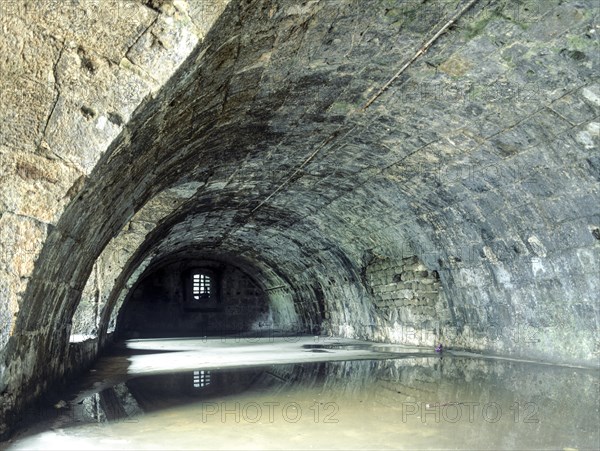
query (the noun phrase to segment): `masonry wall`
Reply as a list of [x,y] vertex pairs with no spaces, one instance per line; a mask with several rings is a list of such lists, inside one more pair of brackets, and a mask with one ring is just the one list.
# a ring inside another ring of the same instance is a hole
[[[2,111],[17,112],[18,121],[5,120],[1,153],[0,238],[0,414],[10,405],[21,406],[64,379],[70,324],[96,260],[120,231],[140,226],[140,238],[131,241],[141,254],[126,259],[122,273],[132,273],[151,254],[164,257],[177,248],[195,247],[259,261],[292,288],[307,286],[297,310],[286,316],[329,320],[331,331],[354,337],[392,338],[398,326],[372,305],[353,275],[365,266],[364,255],[371,251],[394,258],[409,242],[430,270],[438,270],[452,317],[447,336],[456,331],[460,346],[526,358],[597,365],[598,353],[600,236],[598,130],[598,49],[597,0],[479,1],[389,86],[402,64],[461,7],[462,1],[399,2],[397,9],[384,2],[347,0],[310,2],[233,1],[208,35],[160,92],[135,88],[140,81],[120,70],[147,44],[174,43],[149,26],[154,15],[148,12],[136,27],[120,24],[128,32],[119,49],[102,52],[111,58],[97,58],[81,37],[94,37],[100,23],[85,27],[68,46],[63,31],[73,27],[70,17],[91,17],[76,12],[54,10],[63,26],[42,33],[31,25],[49,20],[35,5],[9,29],[6,73],[26,74],[19,84],[9,76],[7,90],[27,93],[26,101],[8,102]],[[200,185],[176,210],[152,207],[152,223],[131,220],[162,191],[194,179]],[[86,95],[106,94],[116,80],[131,80],[135,100],[122,109],[116,98],[91,105]],[[534,332],[532,341],[514,341],[498,331],[517,324]],[[45,102],[39,112],[19,108],[35,97]],[[106,26],[109,41],[114,42],[118,27]],[[143,70],[156,75],[161,60]],[[459,260],[466,246],[473,258]],[[528,3],[528,13],[516,7]]]
[[406,344],[423,345],[432,345],[440,340],[440,328],[449,321],[450,315],[446,299],[443,291],[438,272],[434,270],[429,270],[417,256],[411,256],[400,259],[376,258],[366,267],[366,281],[371,292],[375,308],[374,318],[376,339]]

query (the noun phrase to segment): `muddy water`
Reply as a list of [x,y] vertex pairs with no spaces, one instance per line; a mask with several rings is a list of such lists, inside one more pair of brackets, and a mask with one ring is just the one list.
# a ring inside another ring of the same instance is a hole
[[41,411],[37,422],[8,444],[9,449],[449,449],[600,449],[599,418],[599,382],[598,371],[501,360],[493,360],[429,352],[343,340],[323,344],[305,339],[293,341],[227,343],[223,341],[153,340],[130,342],[120,354],[102,359],[63,407]]

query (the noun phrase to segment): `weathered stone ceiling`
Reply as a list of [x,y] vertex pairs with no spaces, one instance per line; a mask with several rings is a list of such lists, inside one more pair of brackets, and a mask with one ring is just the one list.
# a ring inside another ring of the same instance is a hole
[[227,2],[196,0],[192,2],[182,1],[49,1],[4,1],[0,3],[0,23],[3,33],[0,42],[0,172],[0,230],[2,250],[0,254],[0,287],[2,299],[0,306],[0,350],[5,345],[30,274],[47,232],[47,227],[56,223],[66,205],[79,191],[98,160],[143,99],[154,94],[204,36]]
[[[45,367],[39,350],[61,357],[68,339],[68,326],[98,256],[148,202],[168,188],[185,183],[199,182],[199,190],[173,211],[155,219],[125,263],[111,295],[113,302],[140,265],[192,246],[211,254],[240,255],[280,274],[296,292],[293,299],[302,321],[320,321],[333,332],[380,339],[391,338],[372,328],[378,314],[360,277],[373,254],[393,258],[417,254],[431,270],[438,271],[448,299],[453,326],[474,328],[483,337],[465,341],[467,347],[553,360],[590,362],[597,358],[597,330],[599,318],[600,212],[600,156],[598,152],[600,89],[598,82],[598,8],[594,0],[479,1],[365,110],[366,103],[465,2],[378,1],[233,1],[175,76],[134,114],[95,165],[86,165],[88,149],[57,151],[59,167],[87,175],[54,215],[56,227],[39,229],[37,239],[24,238],[27,226],[17,236],[44,245],[39,258],[23,260],[21,291],[24,297],[9,350],[8,384],[18,393],[44,388],[30,375],[45,373],[50,381],[66,370],[58,363]],[[490,347],[484,337],[491,326],[522,321],[537,329],[536,343],[501,341]],[[51,197],[37,204],[54,206]]]
[[[52,0],[10,1],[0,2],[0,139],[0,353],[3,357],[0,366],[0,393],[6,389],[4,352],[8,338],[15,333],[14,325],[36,260],[47,236],[59,219],[65,207],[85,185],[86,179],[111,142],[121,131],[135,109],[142,101],[151,99],[207,32],[227,4],[227,0],[174,0],[106,0],[56,1]],[[7,358],[20,368],[21,359]]]
[[[263,47],[253,48],[254,58],[243,55],[254,42],[233,50],[221,46],[222,62],[233,52],[239,53],[221,113],[226,117],[196,143],[182,140],[172,148],[191,146],[183,177],[207,182],[190,206],[166,221],[162,228],[171,230],[166,241],[156,248],[161,233],[149,237],[146,247],[167,254],[174,246],[198,243],[215,252],[232,251],[268,262],[293,279],[296,287],[332,277],[346,283],[346,273],[357,274],[370,254],[401,256],[414,251],[442,274],[442,280],[453,301],[454,317],[460,323],[493,324],[508,311],[513,318],[523,317],[549,332],[541,348],[554,341],[552,353],[585,355],[596,347],[592,334],[584,337],[579,331],[597,320],[597,287],[593,280],[598,268],[598,175],[597,171],[598,87],[595,77],[598,43],[595,10],[584,5],[529,2],[529,13],[502,2],[471,11],[450,37],[442,40],[365,113],[357,111],[395,71],[386,69],[393,61],[403,62],[423,42],[423,34],[443,21],[444,11],[417,15],[423,21],[392,20],[368,33],[369,27],[342,6],[327,4],[301,26],[293,20]],[[189,129],[202,129],[202,120],[209,121],[202,109],[203,85],[196,96],[189,95]],[[291,50],[276,39],[302,35],[302,41]],[[368,311],[354,315],[357,328],[373,323]],[[349,30],[368,30],[360,37],[343,40],[341,35]],[[384,8],[369,18],[375,22],[395,13]],[[228,124],[236,106],[239,116],[234,129]],[[200,68],[201,80],[210,79],[210,69]],[[396,38],[392,24],[400,25],[403,39]],[[579,337],[575,342],[558,344],[568,335]],[[349,260],[326,257],[329,249]],[[251,70],[260,71],[249,80],[243,77]],[[252,90],[254,103],[245,103]],[[560,306],[547,309],[546,302]],[[240,102],[230,92],[240,93]],[[361,304],[357,295],[354,308]]]

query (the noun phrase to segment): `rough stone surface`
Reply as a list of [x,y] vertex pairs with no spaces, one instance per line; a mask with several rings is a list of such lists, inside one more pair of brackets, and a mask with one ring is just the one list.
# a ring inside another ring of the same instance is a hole
[[408,256],[399,261],[375,258],[366,268],[366,276],[375,305],[374,322],[375,339],[408,344],[432,346],[446,340],[442,333],[452,324],[450,310],[441,285],[438,271],[428,271],[425,265],[415,256]]
[[[11,268],[20,267],[23,260],[32,267],[41,249],[43,238],[36,238],[37,230],[57,223],[65,207],[83,187],[86,178],[110,143],[118,134],[142,99],[159,89],[204,36],[227,2],[223,1],[198,1],[191,5],[184,1],[160,2],[159,6],[143,1],[105,1],[59,2],[46,0],[37,2],[4,1],[0,3],[0,23],[3,33],[0,50],[4,56],[0,61],[0,190],[0,214],[3,234],[12,235],[3,239],[0,266]],[[5,346],[14,322],[29,273],[12,274],[8,268],[0,277],[6,296],[0,306],[1,325],[0,348]],[[14,228],[25,231],[12,234]]]
[[[144,240],[149,232],[153,230],[159,220],[171,213],[194,194],[200,185],[194,181],[167,189],[155,196],[138,211],[116,237],[111,240],[96,261],[91,274],[87,281],[79,304],[72,320],[71,341],[79,341],[98,337],[98,332],[104,316],[110,315],[111,311],[107,310],[108,299],[123,268],[136,249]],[[114,320],[109,324],[110,332],[115,330],[117,308],[112,316]],[[127,285],[126,290],[122,290],[122,302],[131,285]],[[138,268],[140,273],[146,268]]]
[[[67,373],[66,358],[73,317],[87,285],[98,284],[96,267],[118,261],[101,282],[102,314],[78,333],[104,335],[126,293],[148,265],[170,255],[185,255],[187,248],[246,267],[268,295],[270,304],[305,331],[331,332],[349,337],[402,340],[403,315],[389,323],[365,277],[375,255],[396,264],[415,255],[429,273],[437,271],[447,310],[428,305],[441,315],[439,335],[448,346],[556,361],[595,365],[599,358],[600,274],[599,36],[598,9],[595,0],[480,1],[367,108],[361,109],[463,2],[456,0],[397,3],[357,0],[295,2],[260,0],[230,2],[210,31],[170,79],[164,65],[174,68],[184,57],[177,43],[193,44],[195,20],[205,9],[179,6],[182,2],[150,2],[156,10],[135,2],[136,13],[108,20],[109,12],[83,14],[69,3],[49,18],[33,6],[2,14],[1,62],[2,90],[0,161],[0,199],[2,246],[0,256],[2,405],[20,407]],[[163,190],[195,181],[199,188],[174,209],[157,208],[150,224],[131,220]],[[78,31],[77,20],[97,14],[96,32]],[[128,244],[107,248],[130,228],[141,230]],[[392,299],[402,298],[407,288],[398,285]],[[403,312],[412,320],[416,310]]]
[[[140,102],[160,88],[206,34],[228,1],[180,1],[149,2],[136,0],[63,2],[41,0],[34,2],[0,1],[0,25],[2,29],[0,69],[0,211],[0,355],[4,355],[9,337],[15,333],[15,324],[33,268],[49,231],[55,226],[65,208],[83,187],[87,177],[112,140],[116,137]],[[44,352],[21,352],[18,359],[8,358],[13,367],[11,374],[4,374],[8,362],[0,363],[1,392],[6,389],[5,380],[29,373],[27,361]],[[90,307],[82,333],[92,336],[98,324]],[[98,348],[90,344],[84,354],[89,362]],[[76,363],[63,365],[75,367],[86,360],[75,359]],[[71,321],[67,321],[64,330],[70,330]],[[72,353],[81,354],[75,347]]]

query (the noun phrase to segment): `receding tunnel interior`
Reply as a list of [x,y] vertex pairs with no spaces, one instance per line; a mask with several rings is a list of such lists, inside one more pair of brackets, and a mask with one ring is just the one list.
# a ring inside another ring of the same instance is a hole
[[600,157],[599,10],[594,0],[138,0],[116,2],[10,2],[0,5],[0,126],[0,440],[9,449],[267,448],[570,449],[600,449],[598,384],[600,363]]
[[234,334],[267,330],[273,326],[273,318],[268,293],[261,289],[257,281],[237,267],[216,260],[196,259],[187,259],[163,264],[157,267],[149,268],[128,294],[117,319],[115,335],[119,339],[188,336],[212,336]]

